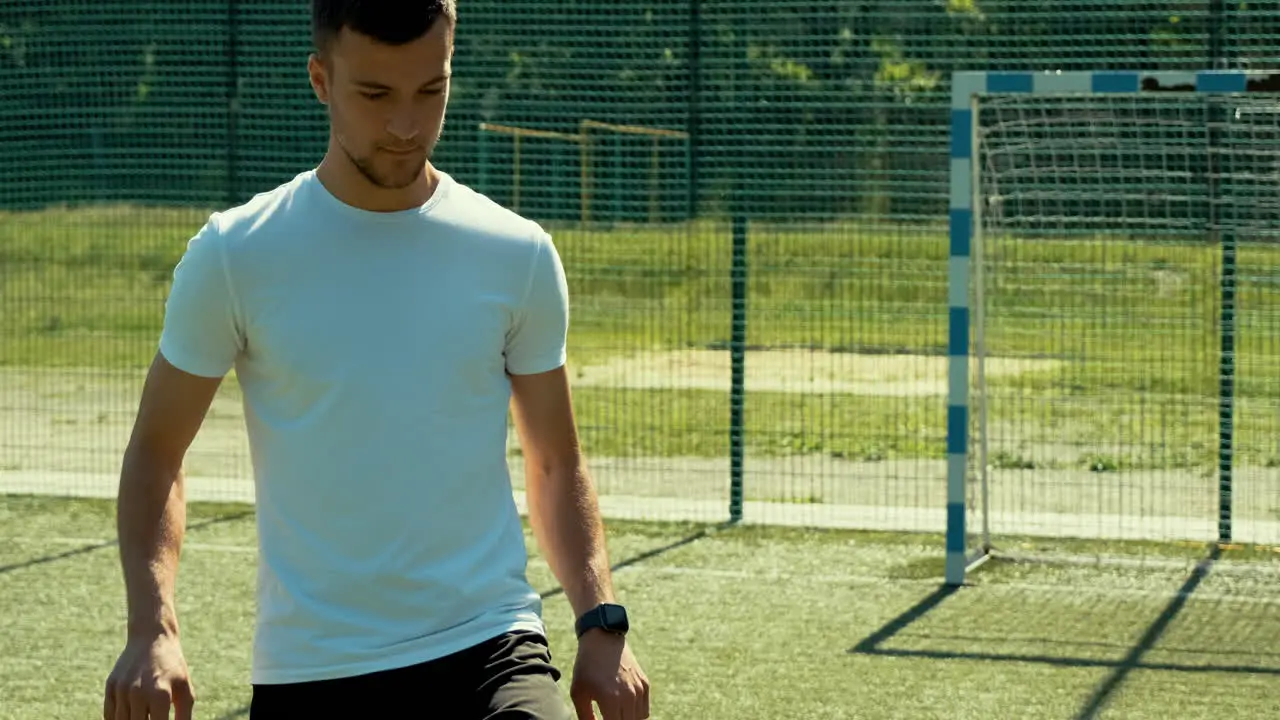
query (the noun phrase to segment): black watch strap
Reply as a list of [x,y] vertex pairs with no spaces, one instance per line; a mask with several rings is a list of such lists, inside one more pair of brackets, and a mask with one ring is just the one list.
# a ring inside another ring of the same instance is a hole
[[625,608],[620,605],[612,603],[603,603],[588,611],[579,617],[575,625],[576,634],[580,638],[589,630],[598,628],[613,634],[624,635],[629,631],[629,620]]

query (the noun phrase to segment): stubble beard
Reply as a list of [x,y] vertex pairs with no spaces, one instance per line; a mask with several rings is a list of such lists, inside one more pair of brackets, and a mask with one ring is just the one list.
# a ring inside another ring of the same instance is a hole
[[379,168],[373,156],[357,157],[344,147],[343,149],[355,168],[372,184],[383,189],[396,190],[403,189],[413,184],[425,171],[425,166],[430,154],[426,149],[406,157],[395,157],[395,162],[386,169]]
[[380,188],[392,190],[400,190],[412,185],[425,173],[426,165],[432,154],[434,148],[443,132],[443,123],[435,137],[427,147],[410,156],[387,156],[394,161],[388,164],[392,167],[385,171],[379,168],[376,162],[377,151],[369,155],[357,157],[339,140],[340,145],[354,167],[373,185]]

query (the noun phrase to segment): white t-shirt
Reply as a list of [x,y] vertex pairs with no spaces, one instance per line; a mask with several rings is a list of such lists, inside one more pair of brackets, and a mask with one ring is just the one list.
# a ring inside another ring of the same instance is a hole
[[212,218],[192,239],[176,269],[159,350],[175,367],[199,376],[221,377],[234,368],[242,389],[255,479],[260,553],[252,683],[286,683],[346,676],[413,664],[464,649],[510,629],[544,631],[540,598],[526,578],[527,556],[505,456],[511,375],[552,371],[564,363],[568,317],[567,286],[559,257],[547,232],[443,174],[433,197],[419,208],[390,214],[361,210],[337,200],[311,171]]

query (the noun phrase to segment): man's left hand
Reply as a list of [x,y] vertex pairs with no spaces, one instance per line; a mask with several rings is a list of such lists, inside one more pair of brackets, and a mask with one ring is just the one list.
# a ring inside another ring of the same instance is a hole
[[579,720],[594,720],[593,703],[600,708],[602,720],[647,720],[650,716],[649,696],[650,686],[649,681],[628,647],[624,636],[613,634],[593,628],[580,638],[570,693]]

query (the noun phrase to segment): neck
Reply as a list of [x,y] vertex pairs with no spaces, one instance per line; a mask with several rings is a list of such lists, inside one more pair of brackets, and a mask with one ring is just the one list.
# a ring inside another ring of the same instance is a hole
[[419,207],[429,200],[439,184],[439,174],[429,161],[413,183],[403,188],[389,189],[374,185],[351,163],[341,151],[335,152],[331,149],[323,158],[316,171],[316,176],[329,192],[341,201],[354,207],[373,212],[396,212]]

